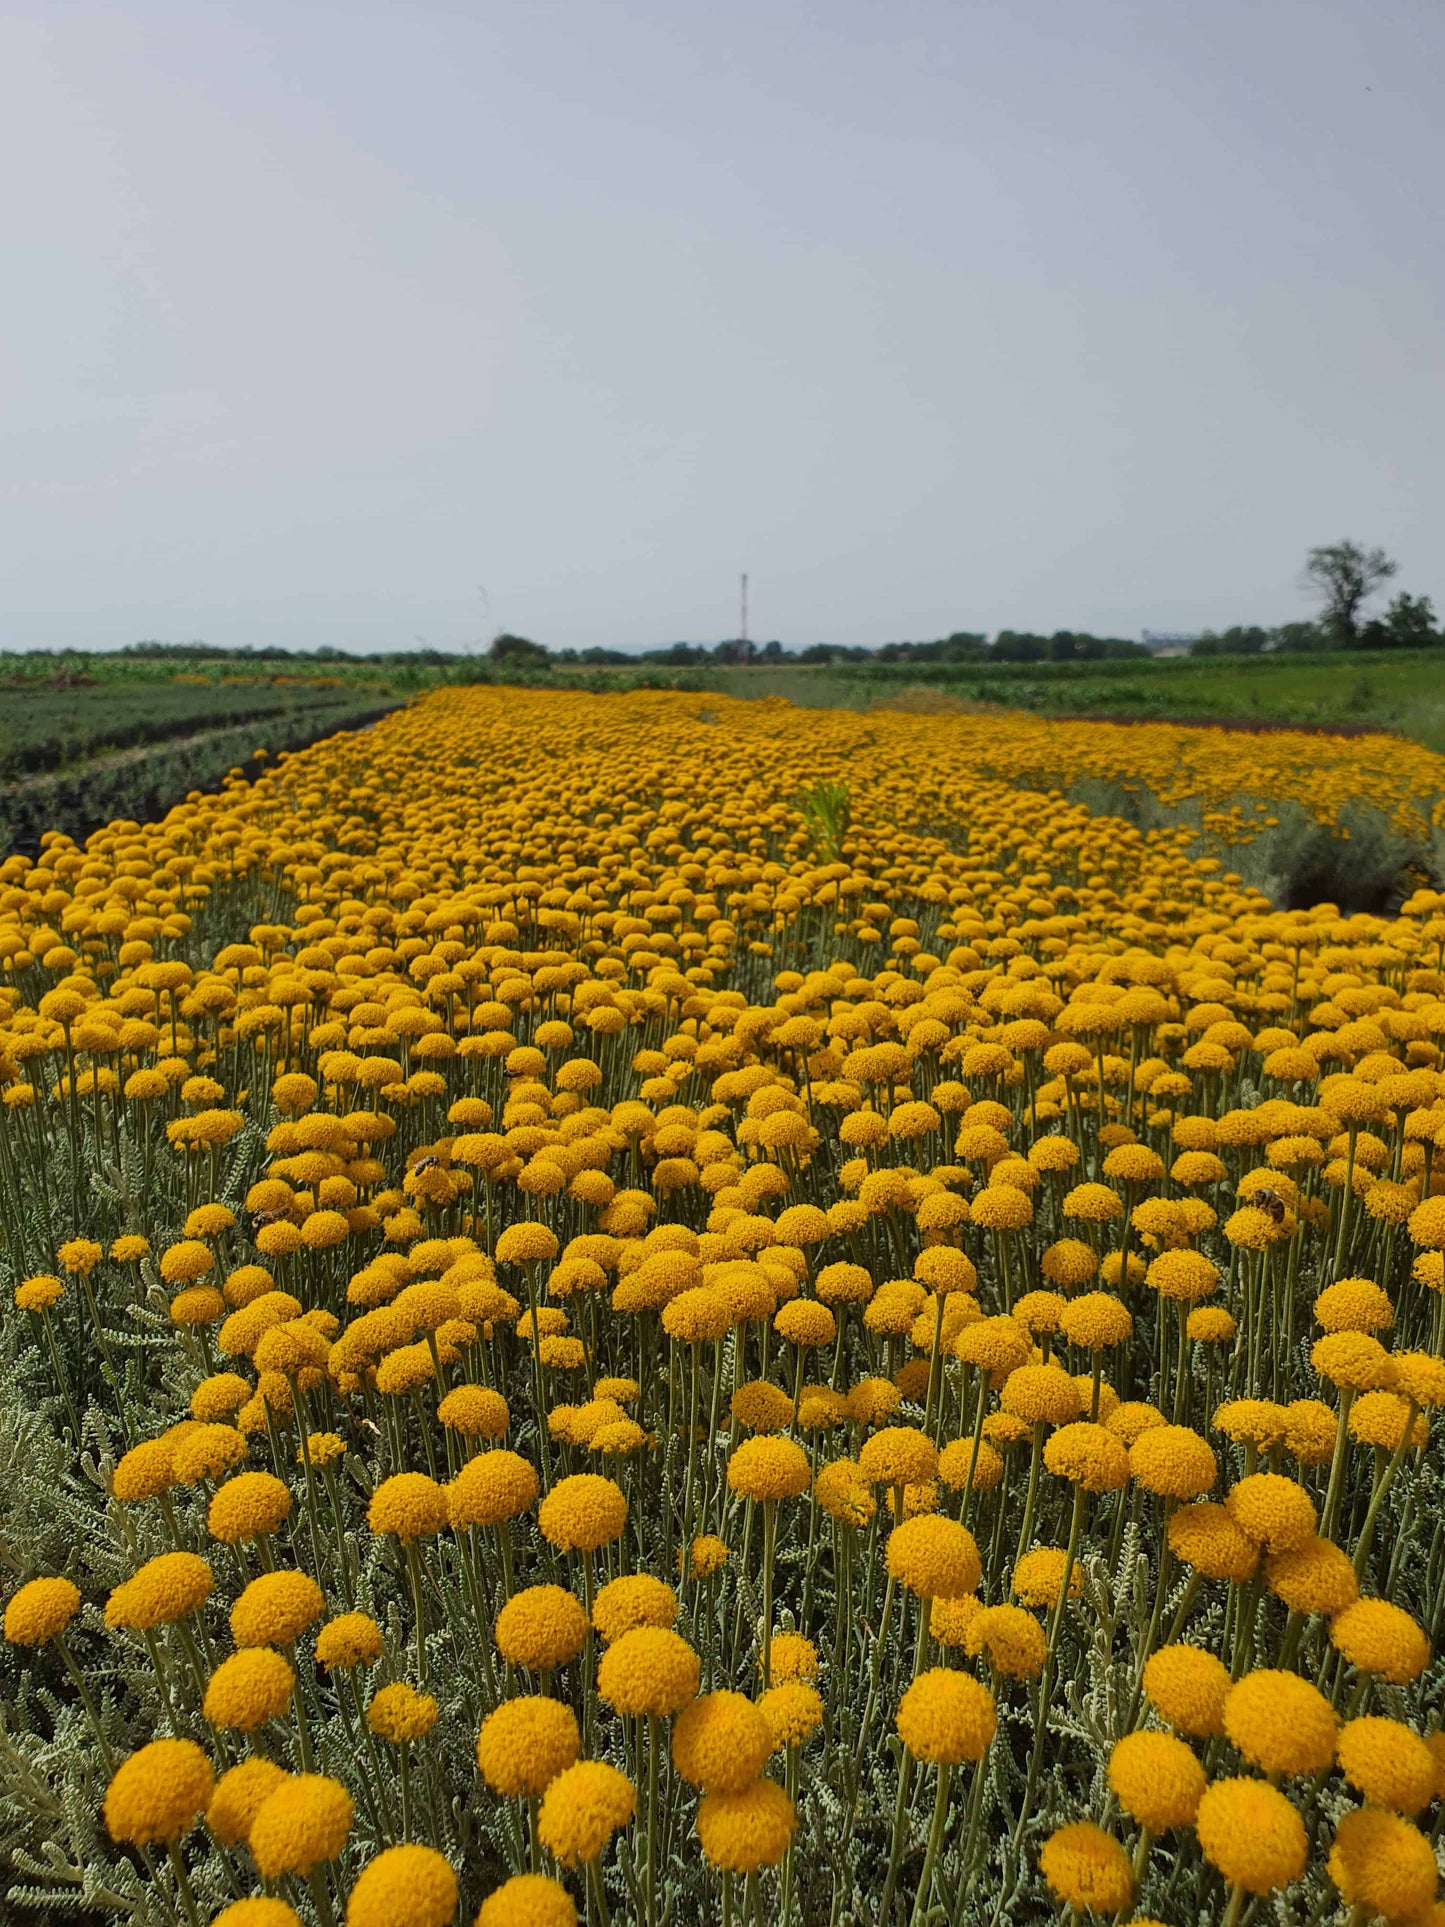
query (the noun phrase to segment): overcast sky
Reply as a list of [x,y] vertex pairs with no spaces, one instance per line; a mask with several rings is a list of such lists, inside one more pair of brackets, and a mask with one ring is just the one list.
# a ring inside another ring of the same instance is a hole
[[1445,7],[1435,0],[489,0],[465,4],[28,0],[0,26],[0,260],[0,646],[119,646],[141,637],[362,648],[476,644],[503,627],[554,645],[639,647],[736,634],[738,571],[751,572],[754,636],[860,643],[1007,627],[1123,634],[1305,616],[1299,573],[1308,546],[1348,535],[1383,544],[1401,561],[1400,585],[1445,601]]

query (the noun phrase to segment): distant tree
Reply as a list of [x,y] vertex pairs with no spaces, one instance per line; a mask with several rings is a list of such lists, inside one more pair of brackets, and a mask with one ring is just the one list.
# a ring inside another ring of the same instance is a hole
[[1219,633],[1207,631],[1191,645],[1191,654],[1197,656],[1240,655],[1255,655],[1263,653],[1272,646],[1271,632],[1256,625],[1236,626]]
[[1428,596],[1414,596],[1402,591],[1389,605],[1383,624],[1397,647],[1427,647],[1440,642],[1443,638],[1437,626],[1432,602]]
[[494,638],[488,649],[488,657],[494,663],[514,668],[533,668],[543,666],[548,660],[548,651],[542,646],[524,637],[503,633]]
[[1332,647],[1332,639],[1321,623],[1309,621],[1280,624],[1272,633],[1272,645],[1275,650],[1288,653],[1315,653]]
[[1001,629],[995,638],[991,652],[994,660],[1006,662],[1036,662],[1044,660],[1049,650],[1049,640],[1038,635]]
[[1341,647],[1353,643],[1358,635],[1360,611],[1367,600],[1385,582],[1397,574],[1398,564],[1379,547],[1370,549],[1346,539],[1338,543],[1316,547],[1309,552],[1304,572],[1307,583],[1322,597],[1321,624],[1327,635]]

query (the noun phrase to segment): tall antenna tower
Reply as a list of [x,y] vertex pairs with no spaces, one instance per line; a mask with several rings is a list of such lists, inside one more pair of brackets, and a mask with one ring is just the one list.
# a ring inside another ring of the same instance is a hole
[[748,576],[745,571],[740,578],[740,623],[739,638],[744,658],[751,654],[748,636]]

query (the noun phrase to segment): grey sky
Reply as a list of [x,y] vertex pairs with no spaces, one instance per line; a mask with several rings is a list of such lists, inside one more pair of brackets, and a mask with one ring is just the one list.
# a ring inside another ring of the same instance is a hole
[[865,643],[1003,626],[1122,633],[1304,615],[1297,577],[1307,546],[1350,533],[1400,557],[1401,585],[1445,601],[1444,11],[1436,0],[1086,0],[496,0],[495,5],[32,0],[0,28],[0,226],[7,292],[0,309],[0,646],[117,646],[138,637],[353,647],[457,646],[507,626],[552,644],[638,646],[735,632],[737,571],[752,572],[755,635]]

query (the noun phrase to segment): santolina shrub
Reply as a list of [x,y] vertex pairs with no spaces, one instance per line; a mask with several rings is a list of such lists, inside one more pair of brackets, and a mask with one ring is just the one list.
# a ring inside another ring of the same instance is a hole
[[[170,812],[0,864],[0,1215],[5,1302],[0,1538],[6,1549],[0,1835],[12,1911],[242,1927],[737,1921],[1006,1922],[1063,1910],[1183,1923],[1200,1919],[1433,1917],[1442,1579],[1431,1434],[1445,1396],[1445,899],[1420,889],[1390,918],[1276,910],[1210,853],[1264,825],[1257,738],[1138,732],[1129,777],[1205,810],[1206,840],[1090,814],[1063,790],[1118,775],[1123,731],[1013,719],[855,718],[662,694],[612,698],[453,690]],[[1387,766],[1316,737],[1279,745],[1277,783],[1326,824],[1361,799],[1421,835],[1442,783],[1425,751]],[[816,785],[849,785],[820,849]]]

